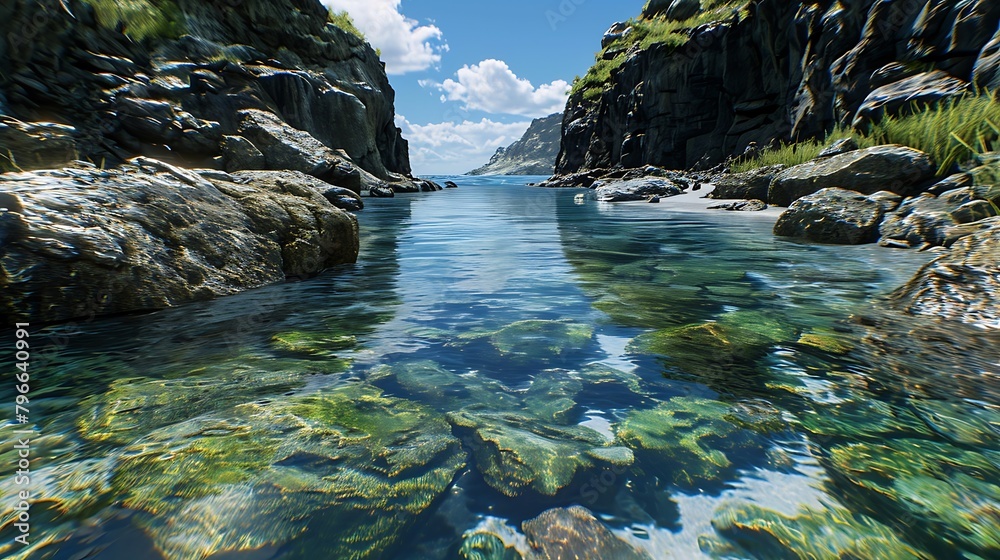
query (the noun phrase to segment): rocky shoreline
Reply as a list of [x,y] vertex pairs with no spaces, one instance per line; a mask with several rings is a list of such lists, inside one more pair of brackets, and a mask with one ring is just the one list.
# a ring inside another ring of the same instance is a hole
[[[928,155],[908,147],[887,145],[864,149],[841,145],[832,147],[814,160],[793,167],[773,166],[740,173],[729,173],[725,165],[710,171],[666,171],[654,166],[632,169],[599,169],[553,177],[535,186],[549,188],[591,188],[590,197],[600,202],[646,201],[670,208],[675,197],[688,208],[750,212],[767,210],[775,218],[774,235],[819,243],[853,245],[877,242],[881,247],[932,250],[941,254],[889,299],[895,307],[907,313],[954,320],[985,328],[1000,328],[1000,320],[994,312],[994,295],[1000,292],[1000,272],[996,260],[1000,239],[1000,189],[979,180],[994,177],[997,169],[990,154],[981,158],[987,164],[941,178]],[[692,205],[696,198],[708,199],[701,205]]]

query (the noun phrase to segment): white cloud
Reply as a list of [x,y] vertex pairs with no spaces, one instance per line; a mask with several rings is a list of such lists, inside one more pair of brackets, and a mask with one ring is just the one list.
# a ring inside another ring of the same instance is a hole
[[508,124],[496,122],[485,118],[479,121],[448,122],[425,124],[410,123],[405,117],[396,115],[396,125],[403,130],[403,136],[409,141],[411,164],[416,175],[433,175],[462,174],[487,163],[499,147],[507,146],[521,138],[530,124],[530,120]]
[[371,44],[381,50],[381,58],[386,64],[387,73],[395,75],[424,70],[437,65],[441,60],[441,54],[449,49],[444,41],[442,32],[436,25],[422,25],[417,21],[406,17],[400,11],[401,0],[323,0],[324,4],[337,11],[347,11]]
[[493,59],[487,59],[471,66],[466,65],[456,73],[457,80],[448,79],[436,86],[446,93],[441,99],[462,102],[466,110],[480,110],[491,113],[536,117],[546,116],[563,110],[568,96],[570,84],[563,80],[558,80],[535,87],[529,80],[518,78],[505,62]]

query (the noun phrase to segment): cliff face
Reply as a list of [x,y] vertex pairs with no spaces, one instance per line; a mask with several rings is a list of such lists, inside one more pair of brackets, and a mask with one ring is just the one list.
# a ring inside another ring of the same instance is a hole
[[553,173],[560,146],[560,134],[563,118],[563,114],[556,114],[534,120],[522,138],[508,147],[498,149],[488,164],[468,173],[470,175],[549,175]]
[[[394,124],[394,95],[375,51],[363,40],[327,22],[327,10],[316,0],[13,0],[0,7],[0,83],[0,148],[22,169],[44,167],[65,158],[67,151],[96,163],[116,164],[136,155],[151,156],[192,167],[223,167],[229,162],[222,137],[241,135],[241,111],[251,109],[274,113],[284,123],[305,132],[375,176],[388,180],[410,173],[407,146]],[[58,122],[61,128],[31,123]]]
[[791,2],[784,0],[734,1],[730,19],[696,26],[677,40],[628,45],[627,23],[613,27],[604,41],[614,43],[604,52],[613,57],[615,48],[629,49],[601,92],[576,91],[569,100],[563,122],[563,139],[556,172],[563,174],[582,170],[617,166],[636,167],[649,164],[676,169],[721,163],[728,156],[741,154],[753,142],[762,147],[775,140],[799,140],[822,135],[836,125],[860,124],[909,107],[915,101],[930,101],[970,91],[975,85],[995,89],[1000,83],[1000,3],[990,0],[872,0]]

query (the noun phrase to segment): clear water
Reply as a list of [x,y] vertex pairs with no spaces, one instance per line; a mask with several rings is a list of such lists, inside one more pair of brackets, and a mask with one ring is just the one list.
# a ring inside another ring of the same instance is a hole
[[[996,387],[997,347],[971,338],[958,357],[938,338],[918,338],[904,326],[901,345],[864,343],[871,330],[850,317],[877,313],[881,298],[910,277],[929,255],[880,249],[818,246],[773,238],[769,219],[751,215],[679,213],[663,206],[577,203],[574,192],[527,188],[524,178],[462,178],[460,190],[365,201],[362,258],[307,282],[285,284],[178,309],[44,329],[33,333],[31,548],[12,543],[13,477],[0,481],[5,524],[0,554],[36,558],[511,558],[473,550],[477,542],[501,543],[526,555],[546,549],[522,524],[553,507],[586,506],[615,537],[655,558],[988,558],[1000,552],[1000,420]],[[0,464],[13,466],[16,454],[7,444]],[[0,402],[13,402],[12,386],[3,385]],[[5,425],[6,442],[22,426]],[[601,557],[584,546],[579,557]]]

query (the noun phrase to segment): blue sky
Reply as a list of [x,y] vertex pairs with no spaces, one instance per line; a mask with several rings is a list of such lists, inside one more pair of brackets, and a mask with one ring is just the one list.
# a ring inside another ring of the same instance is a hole
[[322,0],[336,10],[347,10],[374,46],[380,48],[396,94],[397,124],[411,144],[411,159],[415,174],[461,174],[486,162],[496,149],[518,140],[532,119],[563,110],[568,86],[575,76],[584,74],[593,61],[604,31],[613,23],[639,14],[645,0],[509,0],[502,2],[423,0]]

